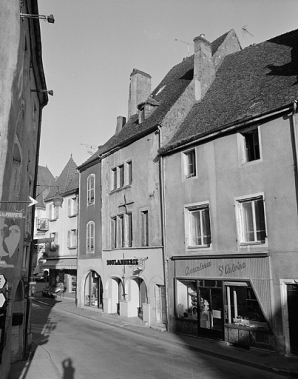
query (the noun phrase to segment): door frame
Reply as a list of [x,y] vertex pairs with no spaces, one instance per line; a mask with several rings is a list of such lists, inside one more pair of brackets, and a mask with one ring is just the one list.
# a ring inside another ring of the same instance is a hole
[[[295,355],[291,353],[290,339],[289,324],[288,306],[287,295],[287,285],[291,284],[295,284],[298,285],[298,278],[296,279],[280,279],[281,301],[282,323],[283,332],[285,344],[285,354],[288,356]],[[295,356],[297,356],[296,353]]]
[[210,306],[212,310],[212,290],[216,290],[220,292],[221,292],[221,299],[222,311],[221,318],[222,330],[220,331],[210,328],[212,327],[206,328],[201,328],[200,323],[201,311],[199,311],[198,316],[198,336],[200,337],[204,337],[216,339],[224,340],[224,286],[220,287],[201,287],[197,286],[197,294],[198,308],[200,308],[200,290],[208,290],[209,294]]

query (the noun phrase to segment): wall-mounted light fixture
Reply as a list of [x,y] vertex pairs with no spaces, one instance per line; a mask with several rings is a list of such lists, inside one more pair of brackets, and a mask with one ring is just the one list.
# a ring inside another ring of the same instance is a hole
[[43,89],[44,90],[31,89],[31,92],[45,92],[52,96],[53,96],[53,90],[49,90]]
[[38,19],[42,19],[48,21],[50,23],[54,23],[55,21],[54,17],[51,13],[49,16],[33,14],[27,14],[21,13],[20,16],[22,19],[27,18]]

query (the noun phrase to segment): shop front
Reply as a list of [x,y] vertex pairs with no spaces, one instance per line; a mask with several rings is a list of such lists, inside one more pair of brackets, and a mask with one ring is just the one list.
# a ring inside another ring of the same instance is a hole
[[161,250],[160,248],[149,248],[151,249],[128,250],[124,252],[122,251],[104,252],[103,257],[105,278],[104,279],[104,295],[103,304],[104,313],[113,314],[117,314],[126,318],[138,317],[149,325],[156,324],[161,324],[165,322],[166,308],[166,304],[163,275],[163,265]]
[[275,349],[273,336],[271,328],[272,322],[271,285],[271,279],[268,253],[261,254],[231,255],[173,257],[172,262],[173,283],[174,305],[170,311],[170,327],[174,332],[196,336],[223,340],[231,344],[248,347],[252,346],[271,350]]

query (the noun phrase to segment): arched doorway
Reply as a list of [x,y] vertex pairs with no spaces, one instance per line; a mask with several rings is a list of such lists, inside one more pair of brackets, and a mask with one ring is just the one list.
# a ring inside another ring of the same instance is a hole
[[111,304],[111,313],[116,313],[120,314],[120,302],[123,298],[123,286],[121,280],[118,278],[115,277],[110,279],[110,284]]
[[147,290],[146,284],[145,284],[144,280],[138,277],[137,278],[133,278],[131,281],[130,290],[130,298],[131,302],[136,309],[137,309],[137,314],[142,320],[143,318],[143,305],[144,303],[148,303]]
[[102,309],[103,303],[103,288],[101,278],[95,271],[90,271],[87,276],[86,278],[84,290],[84,305],[87,306],[98,308]]

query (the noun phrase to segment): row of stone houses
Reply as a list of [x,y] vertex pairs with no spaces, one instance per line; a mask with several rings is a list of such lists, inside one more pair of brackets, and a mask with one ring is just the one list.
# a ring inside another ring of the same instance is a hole
[[36,197],[36,186],[39,148],[41,128],[42,109],[48,102],[41,50],[41,38],[39,20],[25,17],[27,15],[34,15],[38,18],[38,9],[37,0],[2,0],[0,4],[0,63],[1,67],[0,104],[0,205],[1,209],[0,220],[0,378],[8,378],[11,362],[22,359],[28,354],[31,341],[30,316],[31,308],[31,302],[29,289],[34,248],[32,241],[34,217],[29,197]]
[[[77,271],[76,298],[78,307],[90,307],[100,312],[128,317],[139,317],[150,326],[188,335],[220,339],[233,344],[278,351],[287,354],[298,353],[296,310],[298,295],[297,257],[298,197],[296,101],[297,97],[297,57],[298,31],[293,31],[264,42],[241,49],[236,33],[232,29],[211,43],[202,35],[194,39],[194,54],[172,68],[152,92],[150,75],[135,69],[131,72],[127,118],[118,116],[115,134],[89,159],[79,166],[79,214],[77,226]],[[57,253],[44,265],[49,268]]]

